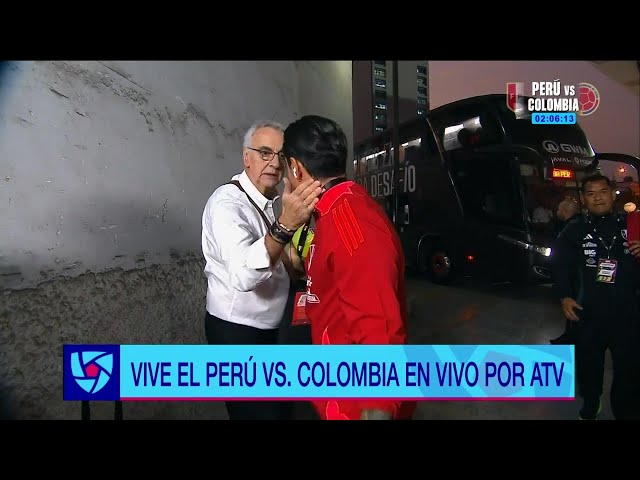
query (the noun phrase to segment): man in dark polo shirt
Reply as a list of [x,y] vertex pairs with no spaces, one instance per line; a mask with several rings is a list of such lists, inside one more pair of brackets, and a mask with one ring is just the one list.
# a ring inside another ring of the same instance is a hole
[[[346,178],[348,148],[345,133],[334,121],[320,116],[305,116],[288,126],[285,130],[283,152],[287,158],[288,176],[293,188],[308,179],[318,179],[323,186],[323,192],[314,212],[315,236],[306,260],[307,284],[306,314],[311,323],[312,343],[317,344],[407,344],[406,325],[407,312],[404,273],[405,261],[400,241],[394,227],[383,210],[362,187]],[[357,400],[319,400],[313,403],[321,418],[329,420],[386,419],[408,419],[413,413],[416,403],[390,400],[375,401]]]

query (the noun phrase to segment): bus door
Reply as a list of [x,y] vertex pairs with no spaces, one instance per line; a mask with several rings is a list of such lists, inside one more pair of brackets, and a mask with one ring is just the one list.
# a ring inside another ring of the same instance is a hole
[[462,261],[467,263],[467,269],[474,275],[496,283],[513,279],[513,270],[523,263],[523,250],[512,242],[507,242],[503,238],[521,238],[524,234],[524,225],[521,196],[517,179],[517,167],[514,154],[505,152],[496,152],[488,153],[470,149],[461,149],[450,153],[448,162],[454,184],[459,196],[463,212],[463,222],[458,233],[461,250]]

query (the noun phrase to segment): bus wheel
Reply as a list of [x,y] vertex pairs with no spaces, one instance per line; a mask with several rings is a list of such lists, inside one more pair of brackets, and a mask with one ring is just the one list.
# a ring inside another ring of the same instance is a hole
[[451,259],[447,252],[440,249],[435,249],[431,252],[430,259],[430,267],[429,272],[434,281],[438,283],[447,283],[451,281],[453,276],[453,268]]

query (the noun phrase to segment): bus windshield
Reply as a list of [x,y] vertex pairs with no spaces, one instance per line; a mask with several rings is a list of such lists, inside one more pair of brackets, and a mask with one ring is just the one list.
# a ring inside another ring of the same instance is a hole
[[499,102],[499,115],[506,134],[509,138],[511,143],[531,146],[539,149],[542,154],[550,156],[553,162],[564,162],[569,161],[575,157],[588,158],[594,156],[594,152],[582,128],[578,123],[562,125],[548,124],[531,124],[531,114],[527,112],[522,112],[517,115],[506,107],[505,102]]
[[551,235],[555,235],[560,225],[557,216],[557,205],[565,198],[573,198],[580,206],[579,184],[578,175],[573,171],[565,177],[545,178],[545,174],[538,165],[530,163],[520,163],[520,170],[525,206],[525,216],[530,232]]
[[567,169],[555,168],[550,172],[543,172],[537,163],[520,163],[520,169],[527,220],[530,231],[538,233],[555,234],[560,225],[557,215],[558,204],[565,198],[573,198],[582,209],[580,194],[580,186],[582,181],[586,176],[599,173],[604,175],[612,180],[617,194],[615,206],[621,212],[625,203],[632,202],[640,207],[640,187],[638,173],[635,167],[627,163],[609,160],[600,160],[597,170],[590,170],[578,171]]

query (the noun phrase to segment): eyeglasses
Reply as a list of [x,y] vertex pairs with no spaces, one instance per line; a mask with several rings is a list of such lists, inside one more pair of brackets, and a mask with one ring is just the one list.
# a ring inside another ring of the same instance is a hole
[[278,152],[274,152],[270,150],[266,149],[258,149],[250,147],[247,147],[247,149],[258,152],[260,156],[263,161],[271,161],[277,154],[278,159],[282,163],[286,163],[286,156],[282,151]]

